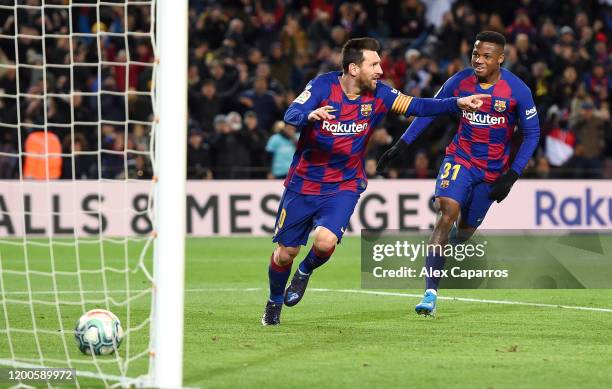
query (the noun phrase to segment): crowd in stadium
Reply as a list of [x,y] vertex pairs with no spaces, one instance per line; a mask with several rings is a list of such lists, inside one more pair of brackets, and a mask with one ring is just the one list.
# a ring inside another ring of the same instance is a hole
[[[468,65],[474,38],[481,29],[503,32],[508,42],[503,66],[515,73],[531,88],[539,114],[542,133],[538,149],[524,175],[533,178],[612,178],[612,136],[609,107],[612,61],[610,46],[612,17],[611,8],[596,0],[490,2],[457,0],[378,0],[369,2],[252,0],[215,2],[191,0],[190,5],[188,89],[189,97],[188,178],[195,179],[283,178],[287,172],[299,134],[281,121],[286,108],[316,74],[339,69],[340,49],[348,38],[370,36],[380,39],[385,82],[411,96],[432,97],[448,77]],[[97,123],[76,125],[73,138],[70,126],[47,126],[62,152],[91,151],[95,153],[79,153],[74,164],[66,157],[56,177],[99,178],[147,178],[152,175],[147,153],[151,109],[149,91],[153,56],[148,37],[132,36],[128,39],[105,37],[100,54],[103,60],[120,62],[128,59],[139,64],[100,67],[76,67],[72,81],[68,69],[47,69],[47,93],[114,91],[130,91],[127,103],[123,94],[79,95],[71,99],[50,96],[46,105],[36,95],[42,95],[42,70],[0,68],[0,94],[16,95],[18,79],[20,92],[29,94],[16,103],[14,98],[0,98],[0,123],[36,123],[39,127],[23,128],[20,138],[12,127],[2,127],[0,141],[0,179],[20,176],[16,156],[19,140],[24,150],[28,133],[43,127],[45,123],[57,123],[111,121],[99,127]],[[412,152],[397,160],[385,175],[392,178],[434,178],[445,147],[455,133],[457,118],[443,115],[413,145]],[[95,11],[83,8],[71,25],[74,32],[94,33],[99,29],[106,31],[149,31],[151,12],[145,7],[131,7],[125,21],[122,7],[108,7],[96,18]],[[44,57],[38,39],[19,39],[19,63],[70,63],[69,39],[47,39]],[[408,119],[390,115],[371,138],[365,166],[368,177],[376,178],[376,160],[407,129]],[[95,38],[74,39],[73,62],[94,62],[99,59]],[[40,12],[19,11],[20,33],[40,34]],[[66,33],[67,15],[59,10],[46,14],[46,32]],[[14,40],[0,39],[0,56],[5,63],[15,62]],[[8,16],[0,27],[2,34],[14,34],[14,20]],[[138,123],[116,125],[128,118]]]

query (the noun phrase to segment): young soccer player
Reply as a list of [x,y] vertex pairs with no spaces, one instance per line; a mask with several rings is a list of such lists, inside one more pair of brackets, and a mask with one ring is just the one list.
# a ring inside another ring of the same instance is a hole
[[[463,110],[473,112],[481,106],[486,95],[432,99],[412,98],[379,81],[383,73],[380,62],[378,41],[371,38],[350,39],[342,49],[342,71],[326,73],[312,80],[286,111],[284,119],[287,124],[298,128],[301,134],[290,170],[284,183],[285,189],[280,202],[273,241],[279,244],[270,257],[269,274],[270,293],[261,322],[265,325],[279,325],[282,305],[293,306],[301,300],[312,272],[329,260],[337,244],[341,239],[357,201],[367,185],[363,159],[367,142],[375,127],[388,111],[404,115],[432,115]],[[296,271],[289,287],[285,289],[294,259],[305,244],[313,227],[315,228],[313,245]]]
[[[440,245],[461,243],[470,238],[482,222],[493,201],[501,202],[508,194],[537,146],[540,132],[537,113],[530,89],[516,75],[500,67],[504,60],[505,37],[497,32],[483,31],[476,36],[471,58],[472,67],[460,71],[447,80],[435,97],[465,96],[477,93],[487,93],[492,96],[475,112],[462,111],[457,133],[446,150],[446,155],[438,174],[435,190],[435,206],[437,217],[429,243],[433,245]],[[431,122],[432,118],[416,118],[395,145],[381,156],[376,170],[382,171],[392,159],[405,152],[408,147],[425,129]],[[425,294],[421,302],[415,307],[417,314],[428,315],[435,313],[439,277],[427,277]],[[524,137],[512,164],[508,167],[511,140],[517,120]],[[440,270],[444,268],[445,258],[433,252],[427,255],[425,265],[428,269]]]

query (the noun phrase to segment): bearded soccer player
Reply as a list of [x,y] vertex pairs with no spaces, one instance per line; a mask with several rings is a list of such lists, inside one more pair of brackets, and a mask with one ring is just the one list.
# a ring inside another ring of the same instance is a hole
[[[447,80],[435,97],[465,96],[477,93],[489,93],[492,99],[485,101],[477,112],[462,111],[457,133],[446,150],[446,155],[438,173],[435,190],[435,207],[437,217],[429,243],[433,245],[458,244],[469,239],[481,223],[492,203],[504,200],[519,177],[538,144],[540,131],[538,117],[530,89],[516,75],[500,67],[504,59],[505,37],[497,32],[483,31],[476,36],[471,58],[472,67],[460,71]],[[390,161],[406,151],[408,147],[433,120],[430,118],[416,118],[395,145],[381,156],[377,168],[380,173]],[[435,314],[439,277],[426,277],[426,289],[423,299],[415,308],[416,312],[423,315]],[[433,270],[444,269],[445,257],[434,251],[427,254],[425,266],[430,276]],[[512,137],[517,120],[523,135],[523,141],[510,167],[509,158]]]
[[[426,99],[409,97],[379,81],[383,73],[380,62],[378,41],[371,38],[350,39],[344,46],[342,52],[342,71],[323,74],[310,81],[303,92],[299,95],[286,111],[283,121],[297,128],[301,134],[288,175],[284,183],[285,189],[280,202],[273,241],[279,243],[270,258],[269,273],[270,293],[262,320],[262,325],[279,325],[282,305],[294,306],[302,299],[309,279],[314,270],[328,261],[349,223],[349,219],[360,196],[367,186],[364,164],[364,154],[367,142],[375,127],[388,111],[408,116],[412,115],[427,116],[463,110],[473,112],[481,106],[486,95],[467,96],[462,98]],[[302,246],[306,244],[312,227],[315,228],[313,245],[295,273],[290,285],[285,292],[293,261]]]

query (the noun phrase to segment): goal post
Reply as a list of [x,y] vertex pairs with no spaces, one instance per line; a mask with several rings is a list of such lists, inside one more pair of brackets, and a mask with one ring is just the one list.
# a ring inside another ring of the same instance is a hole
[[[0,213],[0,368],[71,368],[76,370],[75,387],[182,387],[183,373],[184,280],[185,275],[188,21],[188,0],[0,0]],[[99,308],[109,310],[118,316],[126,336],[112,355],[84,355],[75,342],[75,322],[87,311]]]
[[158,128],[156,143],[158,171],[157,182],[155,212],[157,238],[155,244],[155,286],[152,328],[152,369],[154,380],[154,386],[164,388],[176,388],[182,385],[185,245],[186,161],[187,129],[187,94],[188,0],[159,0],[157,6],[157,36],[158,58],[156,96],[158,117],[156,119]]

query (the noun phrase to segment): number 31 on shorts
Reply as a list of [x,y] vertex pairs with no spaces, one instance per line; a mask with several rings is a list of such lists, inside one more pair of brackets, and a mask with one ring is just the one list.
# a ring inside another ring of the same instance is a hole
[[443,179],[447,178],[449,176],[451,169],[452,171],[451,181],[456,179],[458,174],[461,167],[461,165],[457,164],[452,165],[450,162],[446,162],[443,168],[443,172],[440,178]]

